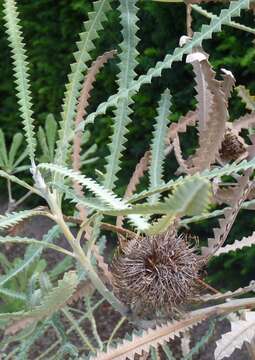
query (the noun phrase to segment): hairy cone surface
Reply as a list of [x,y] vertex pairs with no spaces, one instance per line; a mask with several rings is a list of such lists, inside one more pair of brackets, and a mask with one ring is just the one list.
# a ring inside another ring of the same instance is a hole
[[181,304],[187,302],[189,297],[194,294],[196,286],[196,280],[203,265],[201,258],[195,254],[195,248],[191,248],[188,244],[186,237],[182,235],[178,236],[175,230],[170,230],[163,234],[155,236],[150,236],[130,240],[127,245],[123,250],[123,253],[115,258],[112,265],[113,284],[116,295],[125,303],[137,308],[148,308],[152,310],[160,309],[170,311],[176,308]]
[[236,160],[246,152],[246,150],[244,142],[241,142],[241,138],[236,135],[233,131],[229,130],[227,130],[220,150],[220,155],[222,159],[227,161]]

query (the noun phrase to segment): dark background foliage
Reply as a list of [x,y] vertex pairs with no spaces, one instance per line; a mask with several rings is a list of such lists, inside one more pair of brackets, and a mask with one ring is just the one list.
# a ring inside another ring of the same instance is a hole
[[[48,113],[53,113],[57,120],[60,120],[61,103],[70,63],[74,60],[72,54],[76,48],[75,43],[78,39],[78,33],[83,30],[83,21],[87,19],[87,12],[92,9],[92,0],[19,0],[18,4],[29,57],[32,89],[37,124],[43,124]],[[179,117],[195,106],[195,96],[194,83],[191,68],[183,62],[174,64],[172,69],[163,72],[163,77],[154,79],[151,85],[145,85],[135,97],[133,121],[128,137],[128,143],[123,166],[120,176],[118,191],[123,194],[127,178],[149,144],[158,100],[161,93],[165,87],[169,87],[173,97],[171,121],[176,121]],[[167,53],[171,53],[178,44],[179,39],[186,31],[185,4],[175,4],[155,3],[149,0],[140,1],[139,24],[139,53],[138,75],[144,73]],[[254,40],[251,34],[227,27],[223,27],[223,31],[204,43],[205,50],[210,53],[210,61],[218,72],[223,67],[233,72],[237,80],[237,84],[243,84],[255,94],[255,70],[254,63],[255,51],[252,41]],[[0,4],[0,72],[1,76],[0,87],[0,122],[9,143],[15,131],[23,129],[18,114],[10,58],[10,53],[4,32],[2,6]],[[248,249],[213,261],[209,270],[210,278],[216,287],[232,288],[239,285],[245,285],[253,276],[255,250]],[[108,21],[93,53],[93,59],[107,50],[117,48],[121,40],[120,27],[118,22],[117,1],[113,1],[114,10],[108,14]],[[115,60],[109,63],[100,74],[94,90],[90,110],[94,109],[101,102],[107,99],[109,95],[116,91],[115,76],[118,71]],[[111,132],[111,111],[104,116],[98,117],[94,125],[89,127],[92,133],[90,143],[97,143],[100,160],[97,164],[98,170],[104,171],[104,158],[107,153],[107,140]],[[229,239],[238,238],[251,232],[254,225],[253,211],[240,215]],[[244,106],[234,93],[230,103],[230,115],[232,120],[244,113]],[[199,224],[193,227],[203,240],[212,234],[209,224]],[[242,11],[241,22],[249,26],[255,25],[252,12]],[[198,30],[201,24],[209,21],[200,15],[193,14],[193,29]],[[184,137],[184,147],[187,154],[192,149],[193,137]],[[169,175],[176,164],[172,157],[166,164],[166,173]],[[219,6],[208,4],[207,9],[216,13],[219,11]],[[94,175],[93,165],[87,168],[86,174]]]

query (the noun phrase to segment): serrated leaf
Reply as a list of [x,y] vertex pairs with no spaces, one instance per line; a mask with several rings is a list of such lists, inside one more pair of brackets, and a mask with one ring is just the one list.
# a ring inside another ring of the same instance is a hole
[[63,307],[74,292],[78,283],[78,279],[76,274],[73,270],[72,271],[66,272],[62,280],[59,281],[57,287],[53,287],[48,293],[42,300],[41,304],[35,307],[29,311],[22,311],[14,313],[4,313],[0,314],[0,319],[23,319],[28,318],[35,321],[42,319],[51,315],[56,311]]
[[11,175],[6,172],[2,170],[0,170],[0,177],[2,177],[8,179],[13,182],[16,183],[32,192],[37,194],[40,195],[40,192],[36,189],[31,186],[22,180],[21,180],[17,177],[13,175]]
[[[255,98],[254,94],[253,96],[251,95],[249,90],[244,87],[246,86],[239,85],[241,86],[237,86],[236,88],[238,95],[242,100],[245,104],[245,105],[248,110],[255,111]],[[255,34],[255,29],[254,32]]]
[[255,312],[245,312],[245,320],[239,320],[231,322],[231,331],[226,333],[222,335],[221,339],[216,342],[216,349],[214,355],[216,360],[220,360],[225,357],[229,357],[233,353],[236,348],[241,349],[244,342],[250,342],[254,336],[255,330]]
[[95,181],[79,173],[67,168],[52,164],[39,164],[39,168],[52,171],[57,173],[74,181],[84,186],[89,190],[94,193],[97,197],[112,207],[116,209],[123,209],[129,207],[125,202],[118,198],[114,193],[100,185]]
[[[136,34],[138,28],[136,24],[138,20],[137,13],[138,9],[136,6],[137,0],[121,0],[118,10],[121,12],[121,20],[123,41],[120,45],[121,52],[119,56],[120,60],[118,66],[120,70],[117,81],[120,92],[121,91],[129,88],[136,75],[135,70],[137,63],[136,58],[138,54],[136,48],[138,41]],[[127,125],[131,122],[130,115],[132,112],[130,106],[133,102],[131,97],[120,99],[117,107],[114,112],[114,117],[113,134],[111,138],[111,142],[109,145],[110,154],[107,158],[106,173],[104,177],[104,186],[110,189],[114,189],[117,178],[116,175],[120,169],[120,161],[126,140],[125,136],[128,132]]]
[[41,213],[40,211],[34,210],[24,210],[24,211],[9,213],[8,213],[5,215],[0,215],[0,229],[5,229],[7,228],[15,225],[30,217],[40,215]]
[[45,242],[41,240],[37,240],[32,238],[23,237],[15,236],[0,236],[0,243],[3,244],[10,243],[29,244],[29,245],[32,244],[39,245],[45,248],[49,248],[57,251],[62,253],[66,255],[73,256],[73,254],[67,250],[59,246],[49,243]]
[[235,251],[243,249],[245,247],[250,247],[254,245],[255,245],[255,231],[251,236],[247,237],[244,237],[240,240],[235,240],[233,244],[229,244],[225,246],[220,248],[214,255],[215,256],[220,256],[220,255],[228,253],[232,251]]
[[74,120],[77,102],[81,87],[81,83],[83,79],[84,73],[87,69],[86,63],[91,59],[90,52],[95,48],[94,41],[99,36],[98,31],[102,29],[102,24],[106,19],[106,14],[110,9],[110,0],[99,0],[94,2],[94,11],[88,14],[89,19],[84,24],[85,30],[86,31],[80,34],[80,40],[77,44],[78,50],[74,55],[76,62],[71,65],[71,72],[68,77],[70,82],[66,86],[65,96],[63,106],[62,121],[60,125],[59,135],[59,139],[57,143],[56,158],[56,163],[60,165],[65,165],[70,141],[72,138],[72,134],[74,127]]
[[[225,24],[225,25],[241,30],[254,34],[255,34],[255,29],[252,28],[236,22],[230,20],[229,22]],[[214,14],[197,5],[198,4],[191,4],[192,9],[194,9],[194,10],[210,19],[217,18],[217,15]]]
[[[130,207],[126,202],[126,201],[119,198],[111,191],[98,184],[98,183],[91,179],[86,177],[78,172],[56,165],[52,164],[41,164],[37,167],[44,169],[52,171],[57,173],[64,177],[67,177],[72,180],[84,186],[93,193],[101,200],[112,207],[113,209],[117,209],[121,210],[126,209]],[[138,215],[130,215],[129,217],[130,221],[142,231],[143,231],[150,226],[145,219]]]
[[11,49],[14,66],[14,72],[17,93],[19,107],[23,121],[23,124],[29,152],[29,156],[32,162],[34,158],[36,143],[34,131],[32,106],[31,99],[31,95],[28,72],[27,58],[19,23],[19,15],[17,9],[15,0],[4,0],[4,10],[6,25],[6,31]]
[[[162,184],[163,168],[163,164],[165,156],[164,152],[165,148],[166,141],[167,127],[169,120],[168,118],[170,114],[171,98],[169,89],[166,89],[163,93],[159,102],[157,111],[158,115],[156,118],[156,122],[154,126],[153,137],[151,148],[151,157],[149,169],[149,174],[150,188],[156,187]],[[159,194],[155,194],[149,200],[152,204],[158,200]]]
[[[255,159],[254,157],[251,161],[244,160],[237,164],[234,162],[230,164],[226,164],[225,166],[212,169],[213,170],[206,170],[199,174],[199,177],[210,180],[216,177],[221,177],[225,175],[230,175],[233,173],[237,173],[244,170],[255,167]],[[163,192],[168,191],[175,186],[180,184],[184,181],[184,177],[180,177],[175,181],[171,180],[164,184],[154,189],[148,190],[150,191],[145,190],[139,193],[132,196],[128,201],[128,203],[133,203],[140,200],[150,196],[158,192]]]

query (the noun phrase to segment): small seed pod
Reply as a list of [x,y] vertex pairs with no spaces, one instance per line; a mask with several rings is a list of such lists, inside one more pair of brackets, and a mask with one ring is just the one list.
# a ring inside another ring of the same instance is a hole
[[229,161],[233,160],[234,161],[238,159],[243,157],[244,154],[245,156],[246,151],[246,147],[247,147],[245,143],[241,137],[234,133],[234,131],[230,129],[227,129],[227,130],[224,137],[221,148],[219,153],[223,161]]
[[204,263],[199,256],[195,253],[195,249],[188,244],[187,238],[183,235],[178,236],[175,230],[170,230],[163,234],[132,239],[123,250],[123,252],[114,258],[112,266],[113,284],[116,295],[125,303],[138,311],[149,309],[150,310],[161,310],[169,312],[179,308],[181,304],[186,303],[196,290],[196,280]]

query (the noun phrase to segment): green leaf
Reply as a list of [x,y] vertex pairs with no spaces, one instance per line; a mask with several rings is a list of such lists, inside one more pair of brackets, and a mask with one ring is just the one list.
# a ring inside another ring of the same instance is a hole
[[[255,111],[255,96],[250,94],[250,91],[243,86],[238,86],[235,88],[237,91],[238,95],[242,100],[245,104],[245,105],[248,110]],[[255,29],[254,32],[255,34]]]
[[74,271],[70,271],[65,273],[63,279],[58,282],[58,286],[51,289],[48,293],[42,300],[41,304],[39,306],[35,306],[31,311],[22,311],[14,313],[0,313],[0,319],[23,319],[28,317],[33,319],[37,321],[51,315],[56,311],[60,309],[65,305],[67,301],[72,295],[78,285],[78,281],[76,273]]
[[42,155],[43,161],[50,161],[50,155],[48,146],[44,129],[40,126],[37,134],[39,143],[42,151],[43,157]]
[[[229,21],[229,22],[225,24],[228,25],[228,26],[254,34],[255,34],[255,29],[248,27],[242,24],[240,24],[234,21]],[[193,9],[199,13],[211,19],[214,18],[219,18],[214,14],[213,14],[196,4],[191,4],[192,9]]]
[[1,128],[0,131],[0,164],[3,168],[4,167],[8,166],[8,159],[6,147],[5,138],[4,134]]
[[[44,248],[40,243],[39,247],[38,245],[31,245],[27,247],[25,255],[23,260],[19,261],[17,265],[13,268],[6,274],[0,277],[0,286],[2,286],[7,282],[22,272],[28,269],[34,262],[38,260]],[[43,242],[47,243],[48,242],[52,242],[55,238],[59,236],[60,232],[58,225],[54,225],[48,232],[48,233],[43,236]]]
[[167,358],[167,360],[176,360],[174,356],[167,343],[165,342],[162,346],[162,348]]
[[[150,188],[154,188],[161,185],[163,183],[162,179],[163,173],[163,163],[165,156],[164,156],[166,133],[167,135],[167,126],[169,121],[168,117],[170,114],[171,98],[169,89],[166,89],[161,96],[158,107],[158,115],[154,126],[153,137],[151,148],[151,161],[149,169],[149,174]],[[156,195],[151,196],[149,200],[151,203],[155,203],[159,199],[159,194],[154,194]]]
[[[121,0],[118,10],[121,12],[121,20],[123,41],[120,45],[121,52],[119,57],[121,62],[118,65],[120,70],[117,81],[119,89],[119,91],[125,90],[129,88],[136,75],[135,70],[137,63],[136,58],[138,54],[136,48],[138,41],[136,34],[138,28],[136,24],[138,20],[137,13],[138,9],[136,6],[137,0]],[[109,146],[110,154],[107,158],[106,172],[104,180],[104,184],[105,188],[114,189],[117,178],[116,174],[120,171],[120,160],[122,156],[122,153],[125,149],[124,144],[126,140],[125,136],[128,131],[127,126],[131,121],[129,116],[132,112],[130,106],[133,102],[130,97],[120,99],[117,107],[114,112],[114,117],[113,134]]]
[[[57,165],[51,164],[41,164],[37,167],[47,170],[49,170],[68,178],[84,186],[89,190],[94,193],[97,197],[108,205],[109,205],[114,209],[125,209],[130,206],[123,200],[119,198],[111,191],[105,188],[97,183],[93,180],[81,174],[70,169],[65,168]],[[142,231],[149,227],[147,221],[138,215],[130,215],[129,218],[134,225],[138,227]]]
[[[29,169],[31,167],[28,165],[23,165],[19,166],[19,165],[28,155],[28,149],[26,148],[18,157],[15,161],[13,165],[12,164],[13,171],[12,169],[12,174],[17,173],[17,172],[25,170],[25,169]],[[22,168],[23,170],[21,170]]]
[[[9,160],[8,162],[10,167],[12,167],[14,165],[14,161],[18,151],[19,150],[23,140],[23,135],[20,133],[16,133],[13,138],[9,154]],[[27,156],[27,153],[26,154]],[[23,158],[22,159],[23,161]]]
[[0,295],[4,295],[10,297],[14,299],[21,300],[25,302],[26,300],[26,295],[22,293],[15,291],[11,289],[0,287]]
[[85,151],[81,154],[81,161],[84,162],[84,160],[88,158],[89,156],[90,155],[94,153],[97,149],[97,147],[98,149],[97,144],[94,144],[92,145]]
[[76,110],[77,100],[78,99],[84,74],[87,69],[86,63],[91,59],[90,53],[95,47],[94,42],[93,41],[99,37],[98,31],[102,29],[102,24],[106,19],[106,14],[110,9],[110,0],[99,0],[94,2],[94,11],[88,14],[89,19],[84,24],[85,30],[86,31],[80,34],[80,40],[77,44],[78,50],[74,54],[75,62],[71,66],[71,72],[68,77],[69,81],[66,86],[66,90],[64,100],[62,116],[59,133],[59,139],[57,143],[56,158],[56,163],[60,165],[65,165],[68,153],[69,142],[72,138],[72,134],[74,125],[74,119]]
[[0,215],[0,229],[5,229],[7,228],[15,225],[30,217],[40,215],[41,213],[40,211],[34,210],[24,210],[24,211],[9,213],[8,213],[5,215]]
[[32,114],[32,110],[31,95],[29,81],[27,59],[23,41],[22,34],[20,30],[19,19],[19,15],[17,9],[15,0],[4,0],[4,10],[6,25],[6,31],[10,44],[14,66],[14,73],[17,92],[18,102],[20,109],[21,115],[23,122],[27,144],[29,151],[29,155],[32,162],[34,158],[36,144]]
[[109,97],[107,101],[99,105],[96,111],[90,114],[83,123],[80,124],[79,129],[83,129],[84,124],[93,122],[96,116],[100,114],[104,114],[109,107],[117,107],[121,98],[128,98],[138,91],[142,85],[150,83],[154,77],[159,77],[164,69],[170,69],[174,61],[181,61],[184,55],[192,52],[194,47],[201,46],[203,41],[211,38],[213,33],[221,30],[221,26],[230,22],[232,17],[239,16],[242,9],[249,8],[249,0],[239,0],[231,2],[228,9],[223,9],[218,17],[211,19],[210,24],[208,25],[203,24],[200,32],[195,32],[191,41],[187,42],[182,48],[175,48],[173,55],[167,54],[164,59],[164,60],[157,63],[155,67],[149,69],[147,74],[139,76],[138,80],[134,80],[129,88],[120,91],[116,94]]
[[45,128],[46,135],[48,147],[49,154],[49,158],[51,162],[53,162],[54,156],[55,145],[56,141],[57,133],[57,123],[53,115],[54,114],[49,114],[46,119]]
[[0,170],[0,177],[2,177],[8,179],[13,182],[18,184],[32,192],[38,194],[36,195],[40,195],[40,192],[36,189],[31,186],[22,180],[21,180],[17,177],[13,175],[11,175],[2,170]]
[[[228,164],[222,167],[216,167],[212,170],[206,170],[199,174],[199,177],[206,179],[212,179],[216,177],[220,178],[225,175],[231,175],[232,173],[236,173],[255,167],[255,159],[254,157],[251,161],[244,160],[237,164],[233,162],[232,164]],[[171,180],[166,183],[161,185],[154,189],[148,190],[150,191],[145,190],[139,193],[134,195],[129,199],[128,198],[128,203],[133,203],[137,201],[141,200],[154,194],[163,192],[168,191],[173,187],[182,183],[186,179],[180,176],[177,180]]]
[[93,180],[79,173],[67,168],[52,164],[40,164],[38,167],[42,169],[49,170],[56,173],[68,178],[84,186],[89,190],[94,193],[97,197],[107,204],[116,209],[121,209],[129,207],[125,202],[118,198],[114,193],[100,185]]
[[6,237],[0,236],[0,244],[11,243],[30,244],[34,244],[39,245],[45,248],[49,248],[57,251],[62,253],[66,255],[73,256],[72,253],[59,246],[49,243],[45,242],[41,240],[37,240],[32,238],[21,237],[15,236],[17,237],[5,236]]

